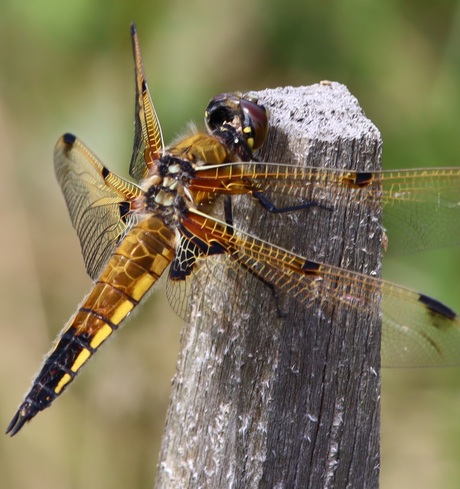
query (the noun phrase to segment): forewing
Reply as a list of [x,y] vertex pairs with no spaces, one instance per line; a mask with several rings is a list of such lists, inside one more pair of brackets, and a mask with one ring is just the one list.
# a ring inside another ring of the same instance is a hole
[[439,248],[447,246],[460,246],[460,168],[434,168],[430,169],[391,171],[382,172],[381,176],[383,192],[382,201],[384,205],[383,218],[383,223],[388,235],[388,254],[400,254]]
[[454,311],[438,301],[401,286],[367,275],[311,261],[282,249],[235,229],[231,231],[229,226],[222,222],[193,210],[188,218],[184,220],[184,224],[190,232],[200,237],[203,241],[219,243],[225,250],[229,263],[241,265],[263,281],[274,286],[277,291],[291,295],[308,307],[313,306],[321,308],[346,308],[358,311],[361,315],[375,312],[380,296],[382,300],[383,332],[382,337],[382,365],[396,367],[419,366],[444,366],[460,364],[460,319]]
[[371,213],[383,205],[383,223],[388,239],[388,253],[399,254],[460,244],[460,167],[373,172],[358,172],[267,163],[231,163],[217,166],[196,168],[196,177],[190,182],[190,190],[234,194],[261,194],[279,208],[297,206],[307,202],[333,210],[344,205],[362,209],[364,205]]
[[83,143],[70,134],[65,134],[56,144],[54,155],[55,172],[65,198],[73,226],[79,238],[86,269],[92,279],[96,279],[117,246],[121,238],[136,219],[135,210],[135,199],[142,196],[143,192],[136,186],[109,171]]
[[154,161],[161,157],[163,153],[164,146],[161,127],[152,102],[144,73],[139,43],[137,32],[134,24],[132,24],[131,31],[135,71],[136,94],[135,111],[135,130],[133,150],[129,173],[135,180],[139,181],[149,175],[153,169]]

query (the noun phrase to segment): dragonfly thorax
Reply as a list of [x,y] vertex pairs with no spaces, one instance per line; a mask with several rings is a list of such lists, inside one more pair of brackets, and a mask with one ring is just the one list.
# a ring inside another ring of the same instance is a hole
[[145,190],[145,211],[153,213],[159,213],[163,219],[165,219],[171,223],[179,218],[190,206],[194,205],[193,197],[187,189],[187,185],[191,179],[196,175],[192,165],[189,161],[169,155],[164,155],[157,163],[157,173],[148,178],[144,181],[142,186]]

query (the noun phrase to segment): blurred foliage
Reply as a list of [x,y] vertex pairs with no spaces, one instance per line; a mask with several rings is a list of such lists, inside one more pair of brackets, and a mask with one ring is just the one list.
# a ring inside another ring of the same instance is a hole
[[[167,141],[184,129],[188,120],[200,121],[208,99],[218,92],[314,83],[327,78],[345,83],[383,134],[385,167],[458,165],[460,142],[456,133],[460,119],[460,10],[458,1],[398,0],[301,1],[255,0],[251,2],[196,0],[110,2],[39,0],[32,2],[3,0],[0,4],[0,150],[3,177],[0,181],[3,213],[1,270],[3,278],[0,371],[1,393],[0,421],[6,426],[44,352],[89,285],[52,168],[52,148],[58,136],[68,130],[75,132],[114,170],[126,176],[131,147],[134,98],[129,23],[137,22],[147,77]],[[161,293],[154,295],[138,316],[95,359],[68,393],[13,440],[4,439],[0,446],[0,487],[24,488],[151,487],[178,345],[180,320],[171,315]],[[460,385],[458,370],[392,371],[384,374],[382,487],[459,487]],[[447,251],[402,260],[388,269],[392,279],[424,290],[458,308],[459,253]]]

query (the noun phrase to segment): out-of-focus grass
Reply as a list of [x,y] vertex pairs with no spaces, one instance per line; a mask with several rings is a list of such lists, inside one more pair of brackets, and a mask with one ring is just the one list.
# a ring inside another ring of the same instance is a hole
[[[81,0],[65,6],[53,0],[24,3],[7,0],[0,5],[0,193],[2,214],[0,267],[3,287],[1,296],[0,421],[6,427],[50,343],[90,286],[52,167],[52,148],[59,134],[70,130],[83,139],[110,168],[126,176],[131,148],[134,101],[129,22],[137,22],[149,85],[168,141],[192,119],[200,122],[207,99],[219,92],[240,89],[260,89],[268,86],[310,84],[326,78],[346,83],[383,133],[385,167],[458,165],[460,107],[459,2],[399,1],[278,2],[274,0],[215,2],[210,0],[159,2],[112,2],[109,10],[100,3]],[[99,352],[65,396],[31,423],[13,441],[6,438],[0,444],[0,488],[151,487],[178,344],[180,321],[170,312],[161,292],[155,293],[139,314]],[[421,369],[412,371],[397,370],[384,372],[382,488],[407,487],[459,487],[460,475],[456,462],[460,454],[458,410],[460,402],[460,371],[456,369],[434,370]],[[421,289],[460,309],[458,298],[459,252],[455,249],[402,260],[389,267],[388,278]]]

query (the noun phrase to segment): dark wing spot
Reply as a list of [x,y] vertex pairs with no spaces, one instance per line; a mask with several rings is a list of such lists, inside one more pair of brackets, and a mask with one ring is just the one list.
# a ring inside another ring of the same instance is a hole
[[76,140],[76,136],[70,133],[66,133],[63,135],[63,139],[65,143],[69,145],[73,145],[74,144]]
[[131,206],[129,202],[125,201],[124,201],[119,204],[119,209],[120,217],[125,224],[127,220],[127,218],[131,210]]
[[359,186],[363,186],[367,185],[371,182],[373,178],[372,173],[368,172],[358,172],[356,175],[355,184]]
[[455,319],[457,315],[452,309],[440,302],[430,297],[420,293],[419,301],[423,303],[430,311],[445,317],[451,320]]
[[320,269],[320,265],[318,263],[308,260],[306,260],[302,266],[302,270],[306,271],[307,272],[315,272],[319,270]]
[[169,276],[173,280],[185,280],[191,273],[196,265],[196,261],[199,257],[215,255],[224,253],[225,251],[223,247],[217,243],[209,245],[185,229],[181,229],[182,234],[180,244],[177,250],[176,255],[171,265]]

